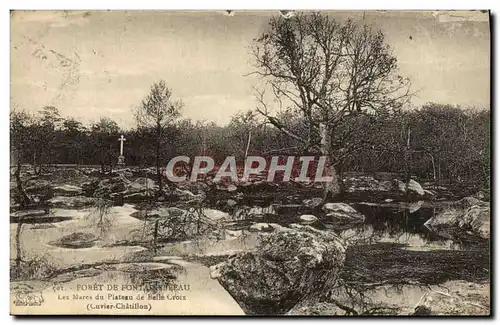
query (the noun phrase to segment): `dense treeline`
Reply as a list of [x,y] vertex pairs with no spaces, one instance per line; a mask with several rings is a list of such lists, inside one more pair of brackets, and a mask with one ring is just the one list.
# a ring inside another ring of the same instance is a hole
[[[391,172],[432,180],[489,188],[490,176],[490,114],[488,110],[466,110],[448,105],[428,104],[421,108],[374,120],[363,115],[340,126],[331,144],[339,148],[339,154],[334,162],[338,171]],[[38,172],[44,166],[55,164],[100,165],[104,170],[116,164],[119,153],[118,137],[123,134],[126,139],[124,153],[127,165],[144,166],[154,166],[156,157],[156,134],[154,128],[143,126],[129,130],[120,129],[116,122],[104,117],[89,126],[71,117],[62,118],[55,107],[45,107],[34,115],[18,111],[11,112],[11,143],[14,160],[33,165]],[[268,124],[263,123],[257,114],[247,112],[235,115],[227,126],[197,122],[182,118],[166,126],[161,136],[161,161],[166,163],[170,158],[179,155],[193,156],[198,155],[212,156],[219,164],[229,155],[235,155],[240,162],[247,155],[300,155],[296,141]],[[303,124],[300,119],[289,116],[281,116],[299,134]]]

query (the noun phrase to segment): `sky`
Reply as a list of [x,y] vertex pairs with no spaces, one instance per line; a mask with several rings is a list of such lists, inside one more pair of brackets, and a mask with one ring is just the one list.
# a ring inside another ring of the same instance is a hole
[[[128,128],[135,126],[132,111],[147,94],[152,83],[164,79],[172,89],[174,98],[184,101],[183,117],[225,125],[235,113],[255,109],[254,86],[259,83],[255,76],[245,76],[253,70],[249,48],[253,39],[265,32],[270,17],[280,12],[237,11],[229,15],[225,12],[104,11],[15,11],[11,14],[11,109],[22,109],[34,112],[47,105],[57,106],[62,116],[75,117],[89,123],[104,117],[113,118],[121,127]],[[364,21],[383,31],[398,61],[400,74],[412,80],[412,90],[418,91],[410,104],[417,106],[430,102],[481,108],[490,108],[490,30],[488,13],[468,12],[337,11],[328,13],[340,21],[349,17]]]

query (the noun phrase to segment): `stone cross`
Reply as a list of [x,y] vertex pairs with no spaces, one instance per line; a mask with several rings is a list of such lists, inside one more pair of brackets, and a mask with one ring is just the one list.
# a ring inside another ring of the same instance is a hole
[[120,156],[123,156],[123,144],[125,140],[126,142],[126,140],[122,134],[121,136],[118,140],[121,142],[120,145]]
[[123,144],[126,140],[122,134],[118,140],[120,141],[120,156],[118,158],[118,164],[120,165],[124,165],[124,161],[125,157],[123,155]]

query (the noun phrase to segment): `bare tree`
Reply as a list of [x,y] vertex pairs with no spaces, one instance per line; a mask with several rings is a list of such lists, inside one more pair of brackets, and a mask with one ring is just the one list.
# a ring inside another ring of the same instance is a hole
[[161,169],[162,148],[163,138],[166,133],[166,129],[177,120],[180,115],[180,111],[182,107],[182,103],[179,101],[175,101],[171,100],[172,92],[168,87],[165,81],[161,80],[151,86],[150,92],[142,102],[135,112],[135,116],[137,123],[139,129],[149,129],[153,130],[155,139],[155,148],[156,166],[157,178],[159,187],[160,195],[163,193]]
[[22,185],[21,176],[22,161],[26,153],[30,152],[35,145],[35,142],[30,133],[30,126],[32,122],[32,117],[23,111],[10,111],[10,131],[11,149],[14,153],[13,157],[16,163],[16,169],[14,173],[17,187],[16,195],[21,207],[26,209],[31,203],[31,202]]
[[[397,62],[385,40],[382,32],[373,30],[370,26],[357,24],[353,21],[337,22],[326,14],[314,13],[299,13],[290,18],[276,17],[271,19],[268,31],[254,41],[253,54],[256,69],[253,73],[259,75],[265,82],[265,87],[256,90],[258,106],[257,110],[268,119],[269,123],[300,143],[302,152],[312,152],[328,156],[330,165],[337,169],[338,157],[346,155],[347,148],[352,147],[345,141],[337,141],[338,129],[350,119],[357,118],[361,115],[373,116],[389,113],[402,107],[410,99],[409,80],[397,74]],[[304,125],[304,132],[298,133],[286,126],[276,113],[276,108],[299,115]],[[328,193],[337,194],[339,189],[334,168],[328,171],[335,181],[325,187],[325,198]],[[271,92],[276,107],[271,107],[265,92]],[[358,130],[352,129],[348,138],[362,137]]]

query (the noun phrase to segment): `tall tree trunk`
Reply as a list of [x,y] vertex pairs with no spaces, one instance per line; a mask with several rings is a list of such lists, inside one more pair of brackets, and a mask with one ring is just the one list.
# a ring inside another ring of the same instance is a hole
[[156,220],[154,225],[153,242],[153,247],[155,253],[157,250],[157,242],[158,236],[159,220]]
[[[19,197],[21,201],[21,207],[26,208],[30,205],[30,200],[23,188],[20,176],[21,168],[21,158],[18,153],[17,168],[16,166],[15,176],[17,187],[19,193]],[[18,221],[18,224],[16,230],[15,242],[16,248],[16,264],[17,272],[19,272],[21,267],[22,257],[22,252],[20,238],[24,216],[21,216]]]
[[20,159],[18,159],[15,174],[15,176],[17,187],[19,198],[21,202],[20,203],[22,208],[27,208],[30,204],[30,200],[23,188],[22,183],[20,176],[21,167],[21,163]]
[[24,217],[22,216],[21,216],[18,221],[18,225],[17,225],[15,238],[16,252],[16,264],[17,272],[19,272],[21,267],[22,257],[21,241],[20,238],[23,222]]
[[329,176],[333,178],[331,182],[324,182],[323,185],[324,190],[323,193],[323,203],[326,203],[327,199],[331,197],[335,196],[339,194],[339,188],[338,177],[334,167],[331,162],[333,161],[332,157],[330,153],[330,146],[329,135],[328,128],[325,124],[320,124],[321,148],[321,155],[325,156],[328,158],[327,162],[325,166],[326,174],[325,176]]

